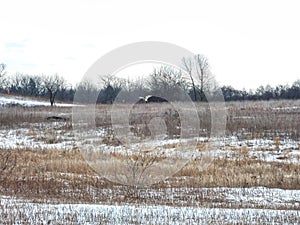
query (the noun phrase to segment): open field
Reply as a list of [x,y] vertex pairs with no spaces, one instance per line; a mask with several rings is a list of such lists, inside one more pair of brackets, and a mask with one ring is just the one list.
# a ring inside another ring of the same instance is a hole
[[[249,208],[206,207],[204,206],[195,207],[159,205],[137,205],[139,204],[126,205],[114,204],[116,205],[92,204],[48,204],[32,203],[3,197],[1,200],[5,206],[1,208],[1,215],[0,217],[2,221],[10,221],[15,224],[23,223],[28,224],[108,224],[243,224],[299,224],[299,210],[281,210]],[[11,214],[14,210],[14,215]]]
[[[131,111],[129,129],[140,141],[133,143],[130,148],[115,137],[111,126],[110,113],[111,105],[100,105],[96,107],[96,135],[79,140],[72,128],[72,108],[67,105],[60,107],[28,106],[0,107],[0,219],[3,224],[63,224],[195,224],[299,224],[300,210],[300,101],[271,101],[269,102],[239,102],[227,103],[227,121],[226,134],[214,149],[209,149],[210,131],[210,112],[207,104],[197,104],[200,126],[198,137],[183,138],[184,143],[191,141],[195,142],[196,151],[201,153],[210,150],[214,159],[203,171],[198,165],[200,161],[197,157],[185,164],[183,168],[179,168],[172,176],[146,187],[132,187],[108,180],[87,161],[81,150],[82,145],[92,143],[104,149],[106,158],[121,162],[135,161],[150,162],[149,168],[157,162],[173,157],[179,142],[181,120],[174,110],[165,105],[153,104],[143,111],[142,106]],[[164,117],[166,136],[151,139],[152,131],[145,122],[157,117]],[[189,159],[194,156],[194,152],[182,151],[180,157]],[[153,149],[163,153],[158,156],[146,155]],[[141,149],[146,157],[140,157]]]

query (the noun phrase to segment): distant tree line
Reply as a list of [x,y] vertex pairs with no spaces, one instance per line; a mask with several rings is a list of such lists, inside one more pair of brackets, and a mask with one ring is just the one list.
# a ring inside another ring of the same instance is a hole
[[225,101],[233,101],[254,100],[269,100],[290,99],[300,99],[300,80],[296,80],[291,86],[287,85],[279,85],[275,87],[271,87],[270,85],[263,86],[259,86],[256,90],[252,90],[248,91],[244,90],[237,90],[230,86],[224,86],[221,88],[224,96]]
[[[76,90],[81,92],[82,97],[81,101],[87,103],[91,99],[90,96],[98,96],[97,103],[106,104],[111,104],[122,90],[123,101],[127,102],[135,97],[138,102],[138,96],[143,96],[150,95],[154,93],[159,96],[168,96],[170,100],[180,100],[185,99],[182,93],[186,93],[194,101],[207,101],[206,94],[215,95],[220,88],[214,78],[210,71],[210,67],[206,56],[196,54],[194,58],[182,58],[182,69],[175,69],[169,66],[162,66],[153,70],[147,79],[143,78],[138,78],[134,80],[128,80],[111,75],[99,76],[99,83],[97,84],[87,81],[82,82],[74,87],[66,82],[64,78],[56,74],[51,76],[41,75],[30,75],[19,73],[12,76],[6,76],[6,64],[0,64],[0,92],[5,93],[28,96],[48,98],[52,107],[55,103],[55,100],[69,101],[73,101]],[[300,99],[300,80],[296,80],[291,86],[285,85],[279,85],[275,87],[268,86],[259,86],[255,91],[238,90],[230,86],[223,86],[221,88],[225,101],[263,100],[282,99]]]
[[2,93],[7,93],[7,94],[27,96],[48,98],[50,102],[51,106],[53,106],[55,102],[55,99],[63,100],[68,101],[72,101],[75,91],[72,87],[67,85],[66,81],[61,77],[57,75],[48,76],[38,75],[28,75],[19,73],[13,76],[6,77],[0,81],[1,83],[0,89]]

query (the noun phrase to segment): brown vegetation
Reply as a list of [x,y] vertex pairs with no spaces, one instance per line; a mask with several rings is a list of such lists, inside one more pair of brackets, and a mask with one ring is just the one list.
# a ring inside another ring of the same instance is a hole
[[[117,201],[132,202],[138,197],[131,193],[131,188],[110,182],[93,171],[76,148],[69,151],[61,149],[8,149],[0,149],[0,194],[14,195],[39,199],[49,199],[67,202],[89,202],[110,201],[104,193],[107,190],[121,189],[128,194],[127,197],[119,197],[117,192],[111,197]],[[171,187],[243,187],[264,186],[272,188],[295,189],[300,189],[300,164],[286,163],[283,158],[283,162],[269,162],[249,156],[249,150],[247,146],[240,146],[230,149],[233,153],[231,158],[222,158],[216,157],[212,164],[204,171],[199,171],[197,160],[189,162],[186,166],[178,171],[174,176],[148,187],[156,189]],[[227,135],[236,134],[240,139],[263,138],[269,138],[275,142],[277,152],[285,138],[291,138],[299,141],[299,109],[285,110],[273,109],[282,106],[297,104],[299,102],[273,102],[267,105],[263,102],[247,102],[242,105],[236,104],[228,104],[228,114]],[[1,108],[0,119],[2,127],[21,126],[30,127],[30,123],[52,123],[46,120],[49,115],[49,108]],[[205,102],[197,105],[200,117],[202,134],[206,135],[209,130],[209,111]],[[97,108],[97,126],[110,126],[109,114],[110,106],[100,104]],[[61,113],[68,114],[70,119],[71,108],[51,108],[51,115],[57,115]],[[119,145],[118,140],[112,136],[102,140],[105,144]],[[201,150],[205,149],[205,143],[198,143],[197,147]],[[111,155],[122,160],[127,160],[126,156]],[[71,121],[67,124],[63,129],[71,129]],[[139,117],[132,117],[132,123],[138,121]],[[162,148],[171,148],[175,146],[171,144]],[[280,157],[285,157],[284,153]]]

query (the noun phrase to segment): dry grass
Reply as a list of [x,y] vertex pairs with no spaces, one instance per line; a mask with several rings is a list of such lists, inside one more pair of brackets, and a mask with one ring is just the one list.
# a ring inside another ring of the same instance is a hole
[[191,163],[179,171],[175,176],[175,181],[177,176],[186,178],[185,185],[195,187],[248,187],[263,186],[272,188],[293,189],[300,189],[300,177],[299,179],[300,166],[296,164],[273,162],[269,162],[247,159],[216,159],[206,171],[199,171],[196,162]]
[[63,107],[10,107],[6,108],[0,108],[1,109],[0,114],[0,122],[1,126],[10,127],[15,126],[21,127],[25,125],[23,124],[27,124],[26,126],[31,123],[43,123],[47,122],[47,117],[50,116],[62,114],[68,114],[67,118],[66,119],[70,120],[71,118],[71,108]]
[[[89,202],[96,202],[98,198],[94,196],[95,189],[114,188],[116,184],[111,183],[105,179],[98,176],[89,166],[78,151],[48,150],[41,151],[8,149],[1,151],[1,154],[10,154],[11,159],[16,159],[16,162],[8,173],[2,172],[0,176],[0,190],[2,194],[16,195],[36,199],[60,199],[60,201]],[[176,174],[172,177],[164,181],[152,185],[151,188],[180,187],[248,187],[263,186],[272,188],[295,189],[300,189],[300,165],[294,164],[259,161],[253,159],[240,157],[232,159],[217,159],[204,171],[199,171],[197,161],[190,162]],[[238,151],[246,155],[247,150],[243,147]],[[132,201],[129,196],[125,199],[119,199],[119,201]],[[124,186],[125,190],[128,187]]]
[[[299,140],[300,128],[297,124],[300,124],[300,101],[287,101],[253,102],[231,102],[226,104],[227,110],[227,127],[226,131],[228,135],[238,134],[240,138],[245,138],[249,139],[253,138],[276,137],[280,139],[285,138],[291,138],[295,140]],[[180,135],[180,119],[177,111],[173,106],[166,104],[153,104],[149,105],[141,105],[135,106],[131,109],[129,120],[132,132],[142,136],[149,136],[149,129],[146,123],[157,116],[165,120],[167,126],[167,130],[170,137]],[[20,107],[12,107],[10,108],[1,108],[0,117],[0,122],[1,126],[20,126],[24,123],[39,123],[46,122],[46,116],[64,114],[67,119],[71,119],[72,108],[62,107],[30,107],[26,108]],[[200,136],[208,136],[210,131],[210,112],[208,103],[196,103],[200,125]],[[95,119],[97,127],[111,127],[111,122],[110,114],[111,110],[111,105],[96,105],[96,117]],[[123,106],[127,111],[128,104]]]
[[91,196],[88,195],[84,196],[79,192],[88,190],[88,188],[105,187],[111,186],[111,183],[100,177],[91,169],[78,151],[50,150],[36,151],[28,149],[26,150],[7,149],[5,150],[1,150],[1,155],[10,154],[12,158],[16,159],[16,163],[9,173],[2,172],[0,175],[0,190],[2,194],[13,195],[28,197],[33,199],[37,198],[42,199],[58,199],[68,201],[90,201]]
[[300,100],[291,101],[293,100],[283,100],[285,101],[251,102],[239,102],[227,103],[227,110],[228,114],[227,121],[227,135],[235,134],[239,134],[240,138],[248,138],[248,139],[269,137],[267,138],[277,137],[281,139],[290,138],[295,140],[299,140],[300,136]]
[[[0,192],[3,194],[23,196],[33,198],[59,199],[68,202],[87,202],[108,201],[104,195],[95,196],[95,189],[114,189],[116,185],[99,176],[89,166],[77,150],[67,151],[59,149],[47,150],[43,149],[37,150],[27,149],[23,150],[13,149],[2,149],[0,155],[1,159],[0,164]],[[233,158],[218,158],[204,171],[199,171],[197,161],[190,162],[173,176],[165,181],[155,184],[150,188],[181,187],[245,187],[262,186],[289,189],[300,189],[300,165],[283,162],[267,162],[249,157],[249,150],[247,146],[240,146],[233,149]],[[263,138],[272,138],[278,151],[281,142],[286,138],[291,138],[299,141],[299,109],[283,110],[274,110],[269,106],[276,107],[280,105],[284,107],[292,103],[273,102],[266,106],[261,102],[247,102],[242,105],[235,103],[228,104],[227,135],[237,134],[240,139]],[[48,123],[45,118],[50,114],[66,114],[71,118],[71,108],[15,108],[2,108],[0,114],[0,122],[2,127],[28,126],[32,123]],[[158,106],[154,104],[148,107],[148,111],[153,112],[150,116],[138,113],[137,109],[131,115],[131,124],[136,134],[147,136],[147,131],[137,129],[143,122],[145,115],[149,121],[156,116],[164,116],[170,136],[177,136],[178,116],[174,110],[166,107],[157,113],[154,108]],[[207,103],[197,105],[201,126],[201,135],[207,135],[210,129],[209,120],[210,115]],[[98,127],[110,127],[110,105],[100,105],[96,107],[97,112],[96,123]],[[48,130],[49,136],[41,137],[37,134],[35,138],[42,138],[47,143],[56,143],[62,141],[51,134],[56,130]],[[104,139],[102,143],[116,146],[121,145],[113,135]],[[115,198],[119,201],[131,202],[136,197],[120,199]],[[201,150],[206,148],[206,143],[198,143],[197,148]],[[163,148],[173,148],[174,144],[163,146]],[[63,129],[72,129],[70,124]],[[124,190],[131,190],[124,186]],[[119,154],[113,157],[121,157]],[[127,160],[126,156],[123,160]]]

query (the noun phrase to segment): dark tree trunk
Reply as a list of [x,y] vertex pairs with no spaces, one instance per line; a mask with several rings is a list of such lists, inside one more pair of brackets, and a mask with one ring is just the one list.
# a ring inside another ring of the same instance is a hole
[[55,98],[56,93],[54,93],[51,91],[49,91],[50,97],[50,103],[52,108],[54,106]]

